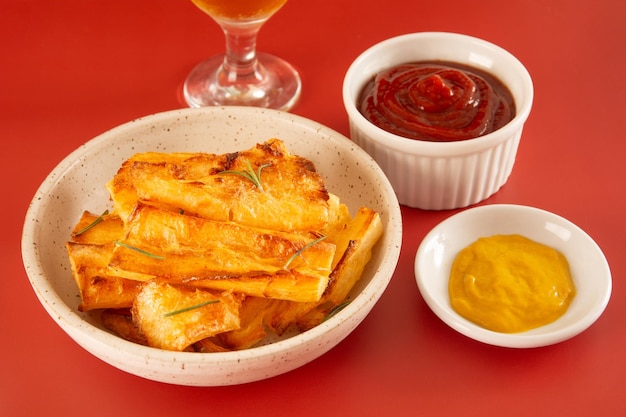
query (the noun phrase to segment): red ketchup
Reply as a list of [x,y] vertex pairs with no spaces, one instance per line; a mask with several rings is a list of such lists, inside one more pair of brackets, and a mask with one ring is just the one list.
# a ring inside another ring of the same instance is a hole
[[505,85],[494,76],[486,72],[475,68],[454,63],[436,61],[438,62],[421,62],[399,65],[378,73],[364,88],[359,99],[360,111],[366,118],[379,127],[397,135],[413,139],[429,141],[456,141],[474,138],[493,132],[508,123],[515,116],[515,105],[512,95]]

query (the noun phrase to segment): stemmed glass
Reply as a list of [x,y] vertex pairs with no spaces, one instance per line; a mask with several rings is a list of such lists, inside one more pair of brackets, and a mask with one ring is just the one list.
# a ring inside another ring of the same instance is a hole
[[188,76],[184,85],[184,96],[189,106],[196,107],[219,105],[239,105],[263,107],[289,111],[298,99],[301,91],[301,80],[297,71],[286,61],[269,54],[256,51],[256,42],[258,33],[264,23],[279,9],[285,4],[287,0],[190,0],[217,22],[223,30],[226,38],[226,54],[210,58],[197,65]]

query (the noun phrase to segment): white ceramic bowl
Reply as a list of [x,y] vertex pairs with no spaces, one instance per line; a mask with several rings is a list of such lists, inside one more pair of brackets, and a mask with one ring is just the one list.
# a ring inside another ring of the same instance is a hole
[[[425,32],[403,35],[380,42],[363,52],[350,66],[345,76],[343,87],[343,100],[349,119],[352,140],[374,157],[392,183],[401,204],[422,209],[438,210],[465,207],[485,199],[495,193],[507,181],[513,167],[524,124],[530,114],[533,98],[533,84],[528,72],[518,59],[500,47],[480,39],[460,34],[433,32]],[[364,86],[380,71],[399,64],[434,60],[449,61],[467,65],[483,70],[494,75],[504,83],[512,93],[516,107],[516,116],[511,122],[494,132],[478,138],[454,142],[433,142],[408,139],[383,130],[367,120],[358,110],[357,101]]]
[[[181,385],[214,386],[238,384],[268,378],[297,368],[325,353],[347,336],[365,317],[382,294],[391,278],[399,257],[402,235],[400,207],[391,186],[381,170],[368,154],[342,135],[317,123],[292,114],[258,108],[209,107],[198,109],[184,109],[148,116],[117,127],[91,140],[66,157],[47,177],[35,195],[26,216],[22,241],[23,261],[32,286],[37,296],[54,321],[79,344],[94,355],[117,368],[148,379]],[[384,233],[362,278],[351,295],[353,301],[335,316],[309,331],[262,346],[242,351],[207,354],[165,351],[130,343],[106,331],[100,323],[98,313],[78,313],[79,295],[72,278],[64,245],[74,224],[84,209],[100,212],[109,207],[109,197],[104,185],[116,172],[122,162],[136,152],[148,151],[231,152],[249,148],[272,137],[281,138],[291,152],[311,159],[326,179],[329,191],[339,195],[353,212],[362,204],[380,211],[384,227]]]
[[[608,263],[601,250],[588,234],[569,221],[555,214],[536,208],[514,205],[487,205],[466,210],[452,216],[442,222],[426,235],[418,249],[415,261],[415,271],[418,287],[426,303],[438,317],[455,330],[471,338],[489,344],[506,347],[525,348],[544,346],[564,341],[581,333],[595,322],[607,306],[611,294],[612,280]],[[568,260],[577,293],[566,313],[554,322],[529,331],[509,334],[490,331],[467,320],[456,313],[450,304],[448,292],[449,273],[454,259],[459,251],[481,237],[487,237],[498,234],[520,234],[538,242],[548,245],[562,252]]]

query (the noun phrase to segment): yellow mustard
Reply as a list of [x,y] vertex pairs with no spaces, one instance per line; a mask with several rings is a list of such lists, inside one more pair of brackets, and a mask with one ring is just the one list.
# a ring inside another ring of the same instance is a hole
[[449,283],[449,294],[452,307],[463,317],[487,329],[505,333],[510,333],[526,331],[552,322],[565,313],[575,295],[575,288],[571,276],[567,259],[558,251],[548,246],[519,235],[497,235],[481,238],[459,252],[452,265]]

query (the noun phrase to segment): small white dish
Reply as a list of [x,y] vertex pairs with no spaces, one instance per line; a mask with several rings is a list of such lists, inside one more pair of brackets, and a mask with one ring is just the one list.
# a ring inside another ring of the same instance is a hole
[[[549,345],[561,342],[580,334],[598,319],[608,304],[612,288],[612,280],[609,265],[601,249],[588,234],[571,222],[555,214],[536,208],[517,205],[487,205],[466,210],[452,216],[440,223],[427,234],[418,248],[415,260],[415,273],[418,287],[426,303],[437,316],[448,325],[462,334],[478,341],[497,346],[516,348],[529,348]],[[488,330],[469,321],[457,314],[450,304],[448,290],[449,275],[452,263],[459,251],[481,237],[491,236],[497,234],[519,234],[536,241],[550,246],[562,252],[568,260],[577,293],[566,313],[554,322],[529,331],[517,333],[501,333]]]

